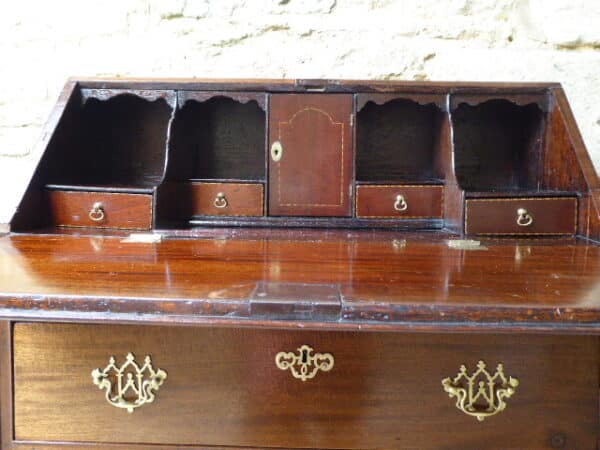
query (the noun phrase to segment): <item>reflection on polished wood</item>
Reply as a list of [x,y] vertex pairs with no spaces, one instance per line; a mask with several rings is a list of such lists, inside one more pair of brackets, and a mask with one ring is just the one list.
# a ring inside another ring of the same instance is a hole
[[67,317],[73,311],[84,318],[109,312],[127,314],[147,313],[149,321],[162,315],[177,315],[179,320],[197,321],[209,317],[225,317],[234,322],[252,319],[252,295],[259,283],[266,282],[277,287],[279,297],[289,292],[290,301],[302,299],[302,287],[327,285],[332,293],[339,293],[339,314],[329,319],[346,324],[363,323],[370,327],[413,322],[417,325],[441,322],[470,322],[469,327],[561,326],[566,331],[584,328],[600,332],[600,247],[577,239],[517,240],[483,239],[476,249],[457,249],[447,244],[453,237],[427,233],[316,231],[300,233],[254,230],[243,233],[225,229],[202,233],[195,239],[165,239],[157,244],[123,243],[119,236],[48,235],[43,238],[13,235],[0,238],[0,313],[9,314],[12,308],[35,308],[38,314],[52,318]]

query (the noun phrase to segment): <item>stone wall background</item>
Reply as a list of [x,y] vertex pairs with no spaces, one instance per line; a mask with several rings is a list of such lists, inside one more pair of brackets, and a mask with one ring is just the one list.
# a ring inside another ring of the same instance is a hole
[[0,223],[8,223],[40,155],[31,150],[67,77],[74,75],[184,77],[340,78],[373,79],[495,81],[559,81],[564,85],[597,170],[600,166],[600,2],[596,0],[155,0],[91,0],[80,2],[67,0],[2,2],[0,11]]

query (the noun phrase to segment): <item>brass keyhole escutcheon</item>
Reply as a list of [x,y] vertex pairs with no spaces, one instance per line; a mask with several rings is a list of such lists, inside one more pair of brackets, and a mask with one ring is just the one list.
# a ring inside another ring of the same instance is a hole
[[219,192],[216,197],[213,203],[216,208],[224,208],[228,206],[228,202],[226,197],[224,193],[220,192]]
[[517,219],[517,223],[519,226],[526,227],[532,225],[534,220],[532,215],[525,209],[520,207],[517,211],[518,216]]
[[314,352],[314,349],[308,345],[304,344],[297,349],[297,353],[283,351],[276,354],[275,361],[277,368],[285,371],[289,370],[294,378],[299,379],[304,382],[315,377],[319,371],[324,372],[328,372],[333,369],[335,361],[332,353],[326,353]]
[[394,209],[397,211],[405,211],[408,207],[408,205],[403,195],[397,195],[396,198],[394,205]]
[[280,161],[283,152],[283,148],[279,140],[272,143],[271,152],[271,154],[272,160],[276,162]]
[[103,221],[105,217],[105,213],[103,205],[101,202],[95,202],[90,210],[88,215],[90,219],[91,220],[95,222],[99,222]]

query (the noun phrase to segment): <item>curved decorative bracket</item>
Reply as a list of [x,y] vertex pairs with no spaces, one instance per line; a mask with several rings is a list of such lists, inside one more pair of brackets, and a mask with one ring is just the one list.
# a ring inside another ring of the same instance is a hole
[[305,344],[297,349],[297,354],[290,352],[278,352],[275,358],[276,366],[281,370],[290,370],[294,378],[304,381],[314,378],[319,370],[326,372],[331,370],[334,366],[334,358],[332,354],[328,353],[318,353],[312,354],[313,348]]
[[505,410],[507,406],[505,400],[513,396],[520,380],[512,377],[505,378],[503,363],[498,364],[495,375],[491,375],[486,369],[486,365],[483,361],[479,361],[475,372],[469,377],[465,364],[461,366],[458,374],[454,379],[446,378],[442,380],[443,389],[448,393],[450,398],[456,397],[456,407],[464,413],[477,418],[480,422]]
[[116,365],[115,357],[111,356],[108,365],[103,369],[96,368],[92,372],[93,383],[100,389],[106,391],[106,399],[112,406],[125,409],[130,413],[143,405],[154,401],[156,393],[167,377],[167,373],[161,369],[154,369],[150,356],[146,356],[141,367],[135,362],[135,357],[132,353],[128,353],[124,364],[120,366]]

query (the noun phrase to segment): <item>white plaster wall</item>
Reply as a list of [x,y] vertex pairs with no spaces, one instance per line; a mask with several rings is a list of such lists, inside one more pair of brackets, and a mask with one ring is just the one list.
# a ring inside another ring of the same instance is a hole
[[0,223],[9,221],[39,156],[32,148],[66,78],[75,75],[183,77],[352,78],[366,79],[528,81],[560,81],[565,87],[596,168],[600,168],[600,0],[162,0],[52,0],[0,1]]

